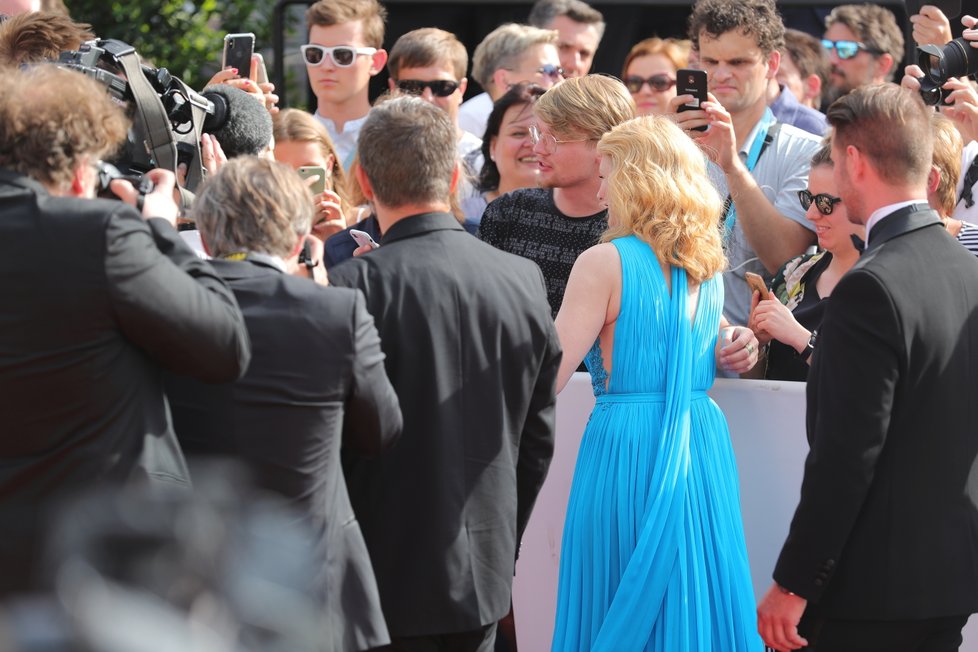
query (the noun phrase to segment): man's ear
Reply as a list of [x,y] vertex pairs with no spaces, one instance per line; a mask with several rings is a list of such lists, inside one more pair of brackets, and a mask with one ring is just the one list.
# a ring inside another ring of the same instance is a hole
[[812,74],[802,79],[803,92],[805,97],[801,99],[813,99],[820,96],[822,89],[822,79],[816,74]]
[[866,168],[868,161],[861,151],[853,145],[847,145],[846,150],[845,164],[849,177],[856,181],[860,180],[865,177],[867,171]]
[[384,69],[388,59],[388,54],[386,50],[382,49],[378,49],[372,56],[372,59],[370,71],[370,75],[373,76],[377,74]]
[[508,79],[509,75],[507,70],[500,68],[493,72],[491,80],[496,91],[500,96],[505,93],[509,86]]
[[467,78],[464,77],[459,80],[458,92],[462,95],[466,92],[467,86]]
[[774,79],[776,76],[780,66],[781,52],[775,49],[769,54],[767,62],[767,70],[766,79]]
[[454,166],[453,171],[452,177],[450,185],[450,191],[453,195],[455,193],[458,183],[461,177],[461,170],[460,165],[457,161]]
[[940,184],[941,178],[940,170],[935,166],[931,166],[928,176],[927,183],[927,193],[931,194],[935,192]]
[[355,173],[356,179],[360,186],[365,198],[371,201],[374,199],[374,194],[368,178],[362,167],[359,164],[355,166]]
[[885,80],[895,64],[893,57],[889,53],[885,53],[878,56],[875,63],[876,69],[876,76],[881,80]]
[[94,186],[94,180],[89,181],[89,167],[90,165],[87,160],[77,162],[72,172],[72,177],[68,188],[69,196],[86,198],[95,196],[95,189],[89,186]]

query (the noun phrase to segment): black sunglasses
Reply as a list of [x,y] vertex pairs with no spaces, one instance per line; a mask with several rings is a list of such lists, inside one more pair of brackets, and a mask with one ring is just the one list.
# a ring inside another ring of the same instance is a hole
[[808,189],[798,190],[798,197],[803,208],[807,211],[814,202],[818,211],[825,215],[829,215],[833,212],[835,204],[840,203],[843,199],[823,193],[813,195]]
[[648,78],[643,78],[639,76],[628,76],[623,80],[626,87],[631,94],[638,94],[646,83],[655,91],[662,92],[666,91],[676,85],[676,80],[671,78],[664,74],[658,74]]
[[422,95],[426,87],[430,89],[433,95],[440,97],[447,97],[453,94],[459,87],[459,82],[452,80],[399,80],[396,84],[398,89],[403,92],[412,95]]

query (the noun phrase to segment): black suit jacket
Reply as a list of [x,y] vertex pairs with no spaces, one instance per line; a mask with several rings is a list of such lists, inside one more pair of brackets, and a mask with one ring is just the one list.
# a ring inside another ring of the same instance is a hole
[[360,292],[342,288],[324,288],[308,280],[286,275],[271,265],[250,260],[239,262],[214,260],[213,267],[230,285],[241,307],[253,346],[253,357],[247,373],[234,384],[209,385],[173,376],[166,382],[177,436],[186,453],[227,456],[244,462],[258,485],[293,500],[307,519],[321,547],[320,583],[323,588],[331,641],[324,641],[324,650],[346,651],[370,649],[389,642],[368,554],[350,503],[341,468],[340,446],[372,457],[396,442],[401,430],[401,417],[396,396],[385,374],[379,337]]
[[934,211],[902,209],[881,220],[872,230],[866,252],[835,288],[819,335],[808,383],[808,430],[811,449],[806,464],[800,502],[775,571],[776,582],[815,603],[826,616],[847,619],[902,620],[967,614],[978,610],[978,284],[978,260],[945,232]]
[[29,541],[39,504],[57,495],[104,482],[143,481],[156,484],[188,486],[187,470],[169,421],[162,385],[163,367],[213,382],[234,380],[244,371],[250,354],[244,322],[232,293],[207,263],[197,258],[163,219],[144,220],[130,207],[118,201],[53,197],[34,180],[0,169],[0,480],[0,511],[8,515],[21,510],[26,516],[2,519],[0,585],[28,564],[13,548]]
[[163,220],[142,220],[131,207],[117,201],[51,197],[39,183],[0,169],[0,405],[0,501],[35,501],[57,492],[103,480],[124,480],[137,475],[165,482],[186,483],[186,469],[167,417],[162,386],[162,367],[214,382],[234,380],[245,370],[249,355],[247,334],[237,303],[224,282],[180,240],[175,230]]
[[426,635],[471,630],[496,621],[508,611],[517,543],[552,457],[556,374],[561,355],[540,270],[534,263],[495,249],[466,233],[451,214],[429,213],[405,218],[389,228],[379,249],[330,270],[331,283],[361,288],[379,329],[389,376],[400,398],[405,429],[398,447],[377,460],[348,457],[345,468],[353,502],[374,563],[384,611],[392,636]]

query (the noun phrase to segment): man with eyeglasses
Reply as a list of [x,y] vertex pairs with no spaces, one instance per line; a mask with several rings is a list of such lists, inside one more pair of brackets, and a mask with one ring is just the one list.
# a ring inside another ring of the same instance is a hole
[[[752,293],[746,281],[746,271],[761,275],[769,282],[785,262],[801,254],[816,241],[813,230],[798,202],[797,192],[805,188],[811,159],[820,144],[817,136],[777,121],[767,104],[768,83],[775,78],[780,61],[779,47],[783,46],[784,26],[773,0],[701,0],[694,6],[689,23],[689,36],[707,74],[709,100],[701,108],[675,113],[677,122],[697,143],[712,160],[707,169],[722,197],[728,198],[718,221],[723,233],[730,268],[724,273],[725,294],[724,313],[732,324],[747,324]],[[680,94],[670,102],[673,112],[695,101],[692,95]]]
[[529,128],[533,151],[538,160],[540,188],[524,188],[503,195],[487,206],[477,236],[498,248],[530,259],[538,264],[546,281],[548,298],[553,316],[559,311],[568,277],[575,261],[582,252],[595,244],[607,227],[607,206],[598,200],[597,193],[600,182],[596,146],[601,137],[615,126],[634,117],[634,103],[628,91],[620,81],[609,76],[588,75],[566,80],[541,96],[534,106],[535,124]]
[[463,170],[455,193],[465,218],[465,228],[474,234],[478,226],[485,205],[474,183],[482,167],[483,161],[481,150],[482,139],[458,127],[458,113],[467,84],[466,74],[468,59],[465,47],[452,33],[436,28],[423,28],[408,32],[400,37],[391,49],[388,61],[389,83],[391,91],[420,97],[445,111],[449,116],[457,132],[457,151]]
[[898,63],[903,59],[904,38],[893,13],[885,7],[872,4],[852,4],[835,7],[826,19],[826,30],[821,44],[829,56],[830,68],[825,98],[826,106],[843,95],[858,87],[892,80]]
[[300,48],[305,63],[310,85],[317,99],[316,117],[326,126],[344,168],[348,170],[355,154],[357,137],[370,109],[368,90],[370,78],[382,70],[387,60],[387,52],[382,49],[386,11],[376,0],[319,0],[306,11],[306,20],[309,27],[309,43]]
[[496,28],[477,46],[473,58],[472,76],[485,91],[462,104],[459,113],[459,123],[462,128],[481,139],[485,132],[487,120],[495,102],[514,84],[526,81],[536,83],[546,90],[564,78],[556,45],[558,36],[557,32],[519,24],[509,23]]

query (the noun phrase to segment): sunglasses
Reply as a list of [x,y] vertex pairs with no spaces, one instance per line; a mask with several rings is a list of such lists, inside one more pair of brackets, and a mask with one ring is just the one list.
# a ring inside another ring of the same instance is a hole
[[882,54],[881,50],[869,47],[861,42],[844,40],[834,41],[822,38],[821,43],[823,48],[828,51],[835,50],[840,60],[847,60],[856,56],[859,51],[865,51],[872,54]]
[[318,66],[323,64],[327,54],[337,67],[349,67],[353,65],[358,55],[372,55],[376,53],[376,48],[364,47],[358,48],[347,46],[326,47],[312,44],[307,44],[300,47],[305,63],[310,66]]
[[635,94],[639,93],[644,85],[648,84],[651,89],[658,92],[663,92],[669,90],[677,84],[676,80],[671,78],[664,74],[658,74],[648,78],[643,78],[639,76],[628,76],[623,80],[626,87],[630,93]]
[[546,64],[536,69],[536,72],[556,81],[564,77],[565,70],[559,66],[552,64]]
[[405,79],[396,82],[397,88],[401,91],[408,94],[419,96],[423,94],[426,88],[430,89],[433,95],[439,97],[447,97],[455,93],[459,86],[459,82],[452,80],[413,80]]
[[840,203],[843,199],[823,193],[813,195],[808,189],[798,190],[798,196],[802,207],[807,211],[814,202],[818,211],[824,215],[832,215],[835,204]]

